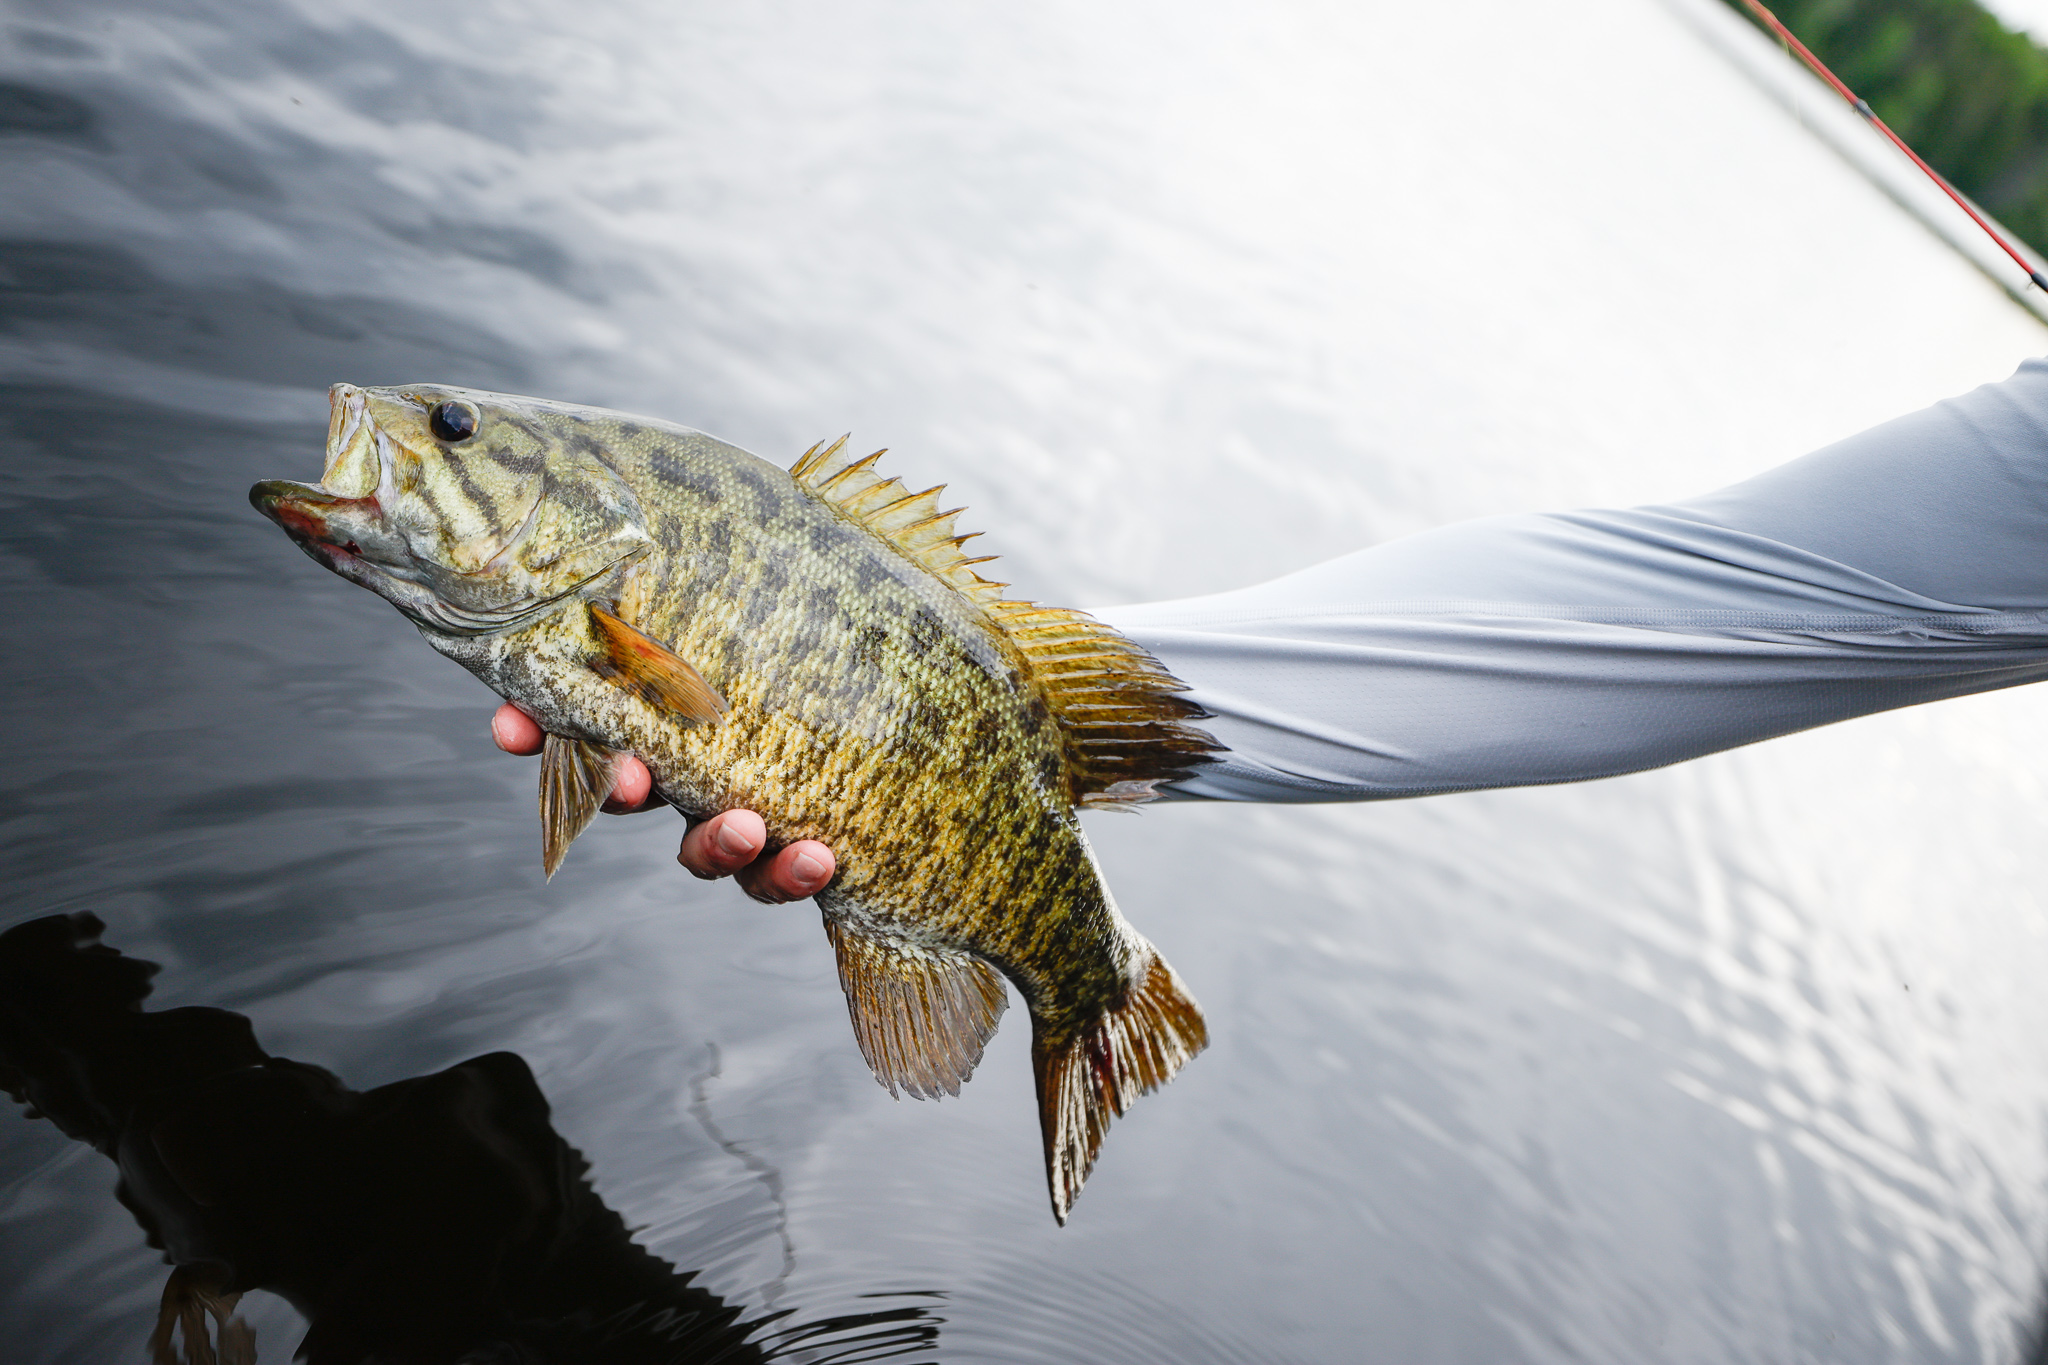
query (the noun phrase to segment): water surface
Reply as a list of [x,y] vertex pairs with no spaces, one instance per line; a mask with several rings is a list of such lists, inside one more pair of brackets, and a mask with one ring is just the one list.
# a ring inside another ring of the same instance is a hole
[[[529,766],[491,750],[486,696],[379,601],[324,574],[246,506],[249,482],[317,471],[327,383],[433,380],[613,405],[691,423],[779,460],[849,428],[910,477],[948,480],[1022,591],[1076,605],[1184,595],[1251,582],[1363,544],[1466,515],[1683,497],[1977,382],[2043,349],[2043,328],[1801,130],[1659,4],[1211,7],[721,6],[15,2],[0,34],[0,588],[7,600],[4,924],[91,910],[122,953],[162,964],[149,1004],[240,1013],[264,1048],[369,1091],[501,1051],[521,1057],[598,1197],[647,1248],[748,1318],[918,1308],[944,1361],[2011,1361],[2030,1340],[2047,1242],[2048,702],[2021,692],[1873,719],[1666,771],[1586,786],[1324,810],[1172,808],[1090,824],[1119,900],[1204,1002],[1215,1045],[1119,1125],[1068,1229],[1048,1218],[1020,1016],[957,1102],[893,1103],[862,1067],[813,910],[762,907],[678,872],[672,816],[607,821],[542,885]],[[23,1361],[138,1359],[165,1275],[94,1152],[39,1121],[0,1122],[0,1338]],[[264,1294],[245,1302],[265,1360],[286,1359],[304,1324]]]

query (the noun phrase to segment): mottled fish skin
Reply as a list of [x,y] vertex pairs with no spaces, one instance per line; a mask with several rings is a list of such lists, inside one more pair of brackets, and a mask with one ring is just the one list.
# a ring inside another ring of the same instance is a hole
[[[847,508],[746,451],[672,423],[536,400],[425,385],[390,389],[335,388],[328,464],[320,490],[263,483],[251,497],[320,562],[392,599],[432,645],[534,717],[549,734],[640,756],[661,798],[693,817],[744,807],[762,815],[773,847],[808,838],[831,845],[839,870],[820,896],[864,1049],[886,1085],[919,1094],[958,1091],[1001,1007],[999,986],[978,985],[970,955],[1013,981],[1031,1011],[1055,1211],[1063,1222],[1109,1117],[1169,1075],[1207,1040],[1191,999],[1112,903],[1075,813],[1077,782],[1049,674],[982,602],[948,579]],[[617,635],[592,605],[691,666],[725,705],[685,718],[618,659]],[[1180,722],[1200,713],[1176,699],[1165,717],[1183,772],[1214,744]],[[448,403],[476,416],[476,434],[451,443],[429,419]],[[896,990],[907,1006],[863,1005]]]

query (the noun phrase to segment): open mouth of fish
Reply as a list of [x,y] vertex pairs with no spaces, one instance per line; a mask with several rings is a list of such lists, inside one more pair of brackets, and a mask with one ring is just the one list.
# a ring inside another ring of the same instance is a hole
[[[382,533],[378,539],[390,539],[383,507],[374,492],[364,497],[347,498],[323,487],[282,480],[268,480],[256,484],[249,493],[252,506],[276,523],[305,552],[350,578],[358,577],[344,568],[347,561],[363,559],[363,533],[374,528]],[[346,384],[330,388],[329,478],[350,448],[372,436],[363,393]],[[388,469],[388,462],[379,460],[380,471]],[[379,483],[389,478],[384,472]]]
[[387,512],[387,504],[396,500],[388,441],[367,411],[366,393],[352,385],[336,384],[330,388],[330,421],[327,465],[322,484],[332,483],[340,471],[377,469],[376,486],[355,497],[324,486],[269,479],[250,488],[251,505],[281,528],[301,550],[336,574],[373,590],[418,620],[439,616],[434,587]]
[[379,426],[368,406],[368,393],[353,385],[337,384],[330,387],[330,421],[326,466],[320,486],[275,479],[256,483],[249,492],[252,506],[279,526],[310,557],[342,577],[376,592],[423,627],[459,636],[501,632],[535,619],[613,568],[617,559],[593,565],[590,575],[542,594],[512,580],[510,558],[534,525],[542,506],[539,490],[518,526],[469,548],[470,567],[436,564],[416,553],[392,513],[402,500],[395,471],[410,450]]

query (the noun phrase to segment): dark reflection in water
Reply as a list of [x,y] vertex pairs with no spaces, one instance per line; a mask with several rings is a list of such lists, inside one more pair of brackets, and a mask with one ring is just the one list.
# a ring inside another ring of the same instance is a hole
[[0,1088],[119,1166],[118,1197],[174,1266],[153,1340],[158,1360],[171,1362],[173,1329],[182,1330],[188,1360],[202,1358],[211,1315],[228,1365],[255,1361],[253,1334],[231,1311],[246,1290],[264,1288],[289,1300],[311,1323],[299,1353],[313,1365],[421,1362],[624,1362],[871,1361],[909,1355],[934,1343],[937,1320],[916,1306],[803,1324],[783,1313],[753,1319],[639,1247],[586,1180],[587,1162],[551,1128],[548,1105],[524,1060],[492,1052],[436,1073],[356,1092],[323,1068],[265,1053],[245,1016],[202,1006],[143,1012],[155,967],[100,944],[100,920],[80,913],[32,920],[0,934]]

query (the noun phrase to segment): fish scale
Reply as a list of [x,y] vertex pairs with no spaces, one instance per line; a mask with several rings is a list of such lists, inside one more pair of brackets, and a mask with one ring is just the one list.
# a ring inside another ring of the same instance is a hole
[[542,765],[543,864],[550,875],[609,794],[614,755],[631,752],[647,764],[657,796],[693,818],[744,807],[762,815],[773,849],[811,838],[831,845],[839,870],[818,897],[862,1055],[892,1094],[957,1095],[997,1025],[1007,978],[1027,1005],[1052,1208],[1063,1223],[1112,1119],[1207,1044],[1200,1012],[1170,968],[1117,911],[1079,823],[1076,806],[1135,806],[1215,750],[1182,686],[1139,648],[1086,615],[1012,599],[980,574],[936,488],[914,493],[837,444],[813,448],[789,471],[683,426],[572,405],[430,385],[366,390],[337,384],[322,484],[259,483],[250,498],[318,562],[391,600],[435,647],[535,719],[548,734]]

